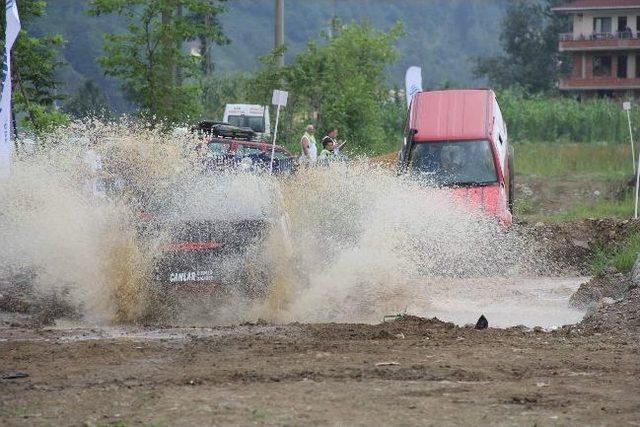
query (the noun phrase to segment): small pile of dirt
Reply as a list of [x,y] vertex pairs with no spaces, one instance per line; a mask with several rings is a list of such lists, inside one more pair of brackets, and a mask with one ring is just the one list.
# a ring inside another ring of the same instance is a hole
[[546,249],[547,255],[553,260],[565,266],[576,268],[581,272],[588,273],[592,257],[597,249],[613,250],[626,242],[629,235],[640,232],[640,220],[606,218],[608,219],[588,219],[564,222],[559,224],[538,222],[534,224],[523,223],[525,235],[529,237],[532,241],[541,243]]
[[628,337],[637,342],[640,337],[640,288],[634,286],[624,298],[611,304],[602,305],[584,319],[579,326],[582,331],[589,334],[607,332],[624,337]]
[[9,324],[14,323],[13,318],[27,318],[28,320],[25,326],[39,327],[53,324],[55,319],[66,317],[69,318],[79,318],[78,309],[71,304],[67,293],[49,292],[39,292],[34,289],[31,284],[18,281],[14,282],[3,280],[0,284],[0,313],[13,314],[13,316],[4,316],[4,322]]
[[605,269],[600,273],[589,281],[581,285],[579,289],[571,296],[569,302],[572,307],[579,309],[585,309],[594,308],[598,305],[606,302],[606,299],[615,300],[621,300],[635,285],[628,276],[618,271],[613,266]]

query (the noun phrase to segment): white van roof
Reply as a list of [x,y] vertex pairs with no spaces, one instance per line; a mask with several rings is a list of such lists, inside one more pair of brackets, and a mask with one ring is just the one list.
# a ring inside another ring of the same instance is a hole
[[265,107],[260,105],[248,104],[227,104],[225,108],[225,114],[239,115],[259,116],[263,116]]

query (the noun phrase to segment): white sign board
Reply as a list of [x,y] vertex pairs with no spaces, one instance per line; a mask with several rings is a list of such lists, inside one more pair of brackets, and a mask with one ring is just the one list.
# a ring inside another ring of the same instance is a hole
[[279,90],[274,90],[273,93],[272,100],[272,104],[277,106],[281,106],[285,107],[287,103],[288,96],[288,92]]
[[631,108],[631,102],[627,101],[623,102],[623,110],[625,111],[629,111]]

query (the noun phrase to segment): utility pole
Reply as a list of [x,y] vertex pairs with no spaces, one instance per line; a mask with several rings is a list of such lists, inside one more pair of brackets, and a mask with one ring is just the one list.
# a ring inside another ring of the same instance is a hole
[[[182,82],[182,78],[180,66],[176,63],[174,66],[174,76],[176,86],[181,86]],[[182,18],[183,10],[182,0],[177,0],[176,9],[176,24],[179,25]],[[182,40],[176,40],[176,46],[177,52],[180,52],[182,48]]]
[[[166,8],[161,9],[161,23],[163,27],[163,34],[161,40],[162,46],[165,51],[163,53],[165,56],[170,48],[169,46],[170,42],[170,37],[166,34],[168,34],[168,28],[171,24],[171,12]],[[175,67],[172,67],[171,76],[171,83],[175,83],[173,81],[175,74]]]
[[[280,48],[284,45],[284,0],[275,0],[275,48],[276,50]],[[278,65],[284,66],[284,52],[281,52],[278,56]]]
[[[201,41],[202,65],[203,72],[205,77],[209,77],[212,72],[212,66],[211,49],[209,45],[209,41],[207,37],[203,36],[200,41]],[[212,19],[212,15],[208,13],[203,16],[205,28],[210,29]]]

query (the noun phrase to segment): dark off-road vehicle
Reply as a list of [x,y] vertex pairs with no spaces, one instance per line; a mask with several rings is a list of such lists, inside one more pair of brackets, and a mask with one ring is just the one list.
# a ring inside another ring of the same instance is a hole
[[165,235],[154,264],[154,280],[168,290],[205,291],[223,292],[227,290],[240,291],[251,296],[263,295],[271,274],[267,255],[264,248],[267,239],[279,239],[286,244],[288,240],[288,219],[282,208],[282,197],[277,186],[268,175],[272,149],[274,149],[273,173],[277,176],[294,173],[296,165],[293,155],[284,148],[253,139],[253,134],[250,130],[204,121],[194,130],[200,133],[201,141],[195,167],[201,170],[196,179],[181,188],[171,192],[174,197],[164,202],[153,221],[157,229],[164,230]]

